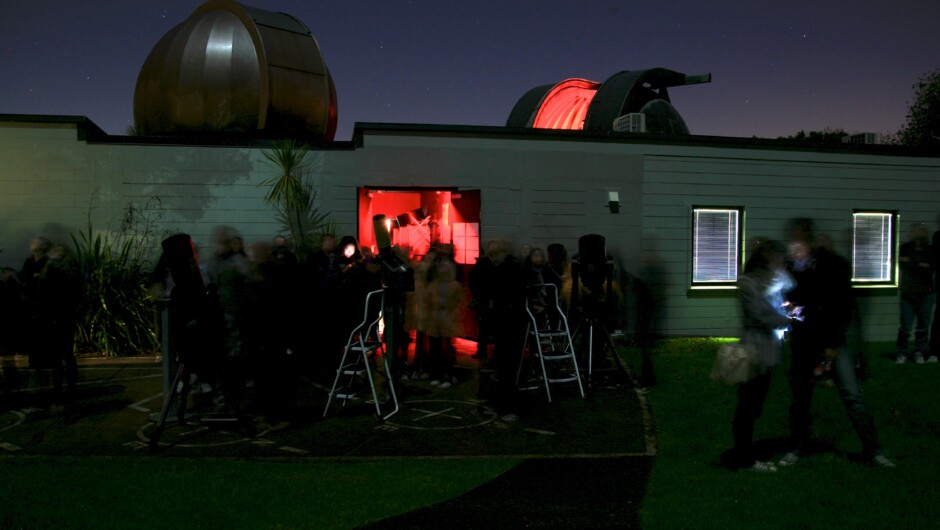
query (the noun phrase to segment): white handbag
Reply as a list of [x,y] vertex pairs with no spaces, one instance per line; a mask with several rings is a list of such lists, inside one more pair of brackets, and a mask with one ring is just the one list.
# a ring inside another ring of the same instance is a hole
[[727,385],[734,385],[745,382],[753,378],[755,374],[755,368],[751,348],[740,342],[729,342],[721,345],[718,349],[711,374],[711,380]]

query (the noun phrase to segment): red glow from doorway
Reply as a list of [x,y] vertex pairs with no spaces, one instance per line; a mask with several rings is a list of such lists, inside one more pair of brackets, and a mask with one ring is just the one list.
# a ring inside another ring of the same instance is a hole
[[573,130],[582,130],[584,126],[584,118],[591,103],[597,92],[600,83],[582,79],[568,79],[554,86],[544,98],[533,123],[533,128],[539,128]]
[[373,220],[374,215],[383,214],[391,221],[390,235],[393,245],[406,251],[410,259],[420,260],[436,244],[450,244],[454,246],[455,259],[458,264],[474,265],[479,254],[479,206],[466,219],[464,213],[452,201],[462,198],[461,194],[446,190],[427,189],[410,191],[371,189],[361,189],[359,201],[359,243],[377,252]]

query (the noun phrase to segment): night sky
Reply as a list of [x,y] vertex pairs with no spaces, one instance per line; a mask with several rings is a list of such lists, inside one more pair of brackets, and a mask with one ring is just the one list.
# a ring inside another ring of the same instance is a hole
[[[288,13],[302,20],[315,35],[335,81],[339,104],[338,140],[350,140],[354,122],[422,123],[502,126],[518,98],[531,88],[575,76],[601,82],[619,71],[663,67],[690,74],[712,73],[713,83],[670,89],[671,98],[693,134],[772,138],[807,131],[838,127],[850,132],[894,133],[902,126],[917,78],[940,67],[940,2],[935,0],[855,1],[595,1],[519,0],[513,1],[401,0],[245,0],[245,5]],[[0,113],[87,116],[110,134],[123,134],[133,120],[133,92],[140,69],[151,49],[166,32],[186,19],[202,1],[91,0],[87,1],[0,0]]]

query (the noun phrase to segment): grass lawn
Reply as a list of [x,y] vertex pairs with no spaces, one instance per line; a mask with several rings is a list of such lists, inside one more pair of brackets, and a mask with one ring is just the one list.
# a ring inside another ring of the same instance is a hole
[[[658,453],[641,514],[644,529],[717,528],[936,528],[940,502],[940,391],[940,364],[898,366],[893,363],[892,344],[866,344],[869,378],[863,385],[863,393],[879,429],[880,440],[898,468],[892,470],[876,469],[859,461],[861,446],[853,431],[835,388],[822,385],[816,389],[813,406],[814,438],[821,451],[773,474],[729,471],[718,466],[720,454],[731,445],[731,420],[736,399],[735,390],[712,382],[708,376],[718,342],[706,339],[663,341],[654,357],[660,384],[649,395],[656,424]],[[780,458],[781,445],[788,432],[787,411],[789,397],[785,363],[775,373],[772,388],[755,436],[775,460]]]
[[146,457],[135,458],[7,457],[0,459],[0,528],[5,529],[188,529],[347,529],[451,498],[508,470],[518,462],[510,459],[444,460],[388,460],[360,463],[300,460],[280,462]]
[[[710,382],[708,375],[718,342],[706,339],[663,340],[654,355],[659,385],[648,394],[656,427],[658,452],[641,514],[644,529],[719,528],[935,528],[940,504],[940,459],[936,455],[940,440],[940,364],[896,366],[888,355],[890,344],[866,344],[870,376],[863,388],[888,455],[899,465],[895,470],[874,469],[856,459],[860,448],[834,387],[819,386],[814,403],[814,437],[822,451],[772,475],[729,471],[718,465],[720,455],[731,443],[730,425],[735,399],[734,389]],[[115,458],[2,456],[0,460],[0,528],[187,529],[347,529],[458,496],[514,467],[518,460],[494,458],[451,460],[419,459],[362,461],[189,459],[153,457]],[[755,437],[776,459],[787,432],[786,411],[789,397],[784,367],[779,367]],[[627,364],[638,364],[636,352],[626,351]]]

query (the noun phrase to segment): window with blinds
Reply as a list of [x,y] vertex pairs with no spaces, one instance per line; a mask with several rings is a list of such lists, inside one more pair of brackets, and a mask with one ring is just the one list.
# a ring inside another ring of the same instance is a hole
[[853,212],[853,244],[852,267],[852,280],[856,282],[887,283],[893,282],[895,269],[894,250],[896,246],[896,212]]
[[740,253],[742,236],[740,224],[742,213],[741,208],[715,208],[697,207],[693,209],[692,268],[692,285],[702,286],[734,283],[737,278],[740,261]]

